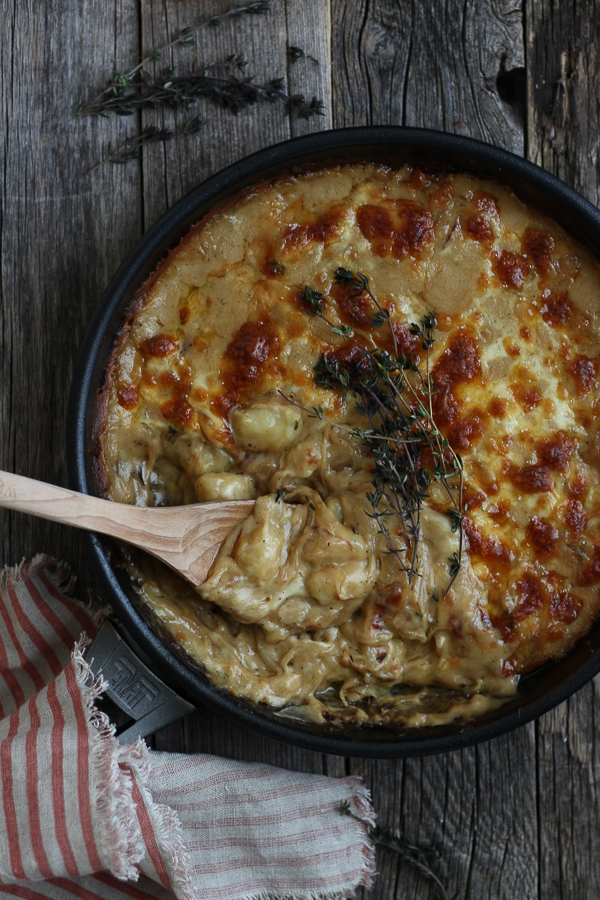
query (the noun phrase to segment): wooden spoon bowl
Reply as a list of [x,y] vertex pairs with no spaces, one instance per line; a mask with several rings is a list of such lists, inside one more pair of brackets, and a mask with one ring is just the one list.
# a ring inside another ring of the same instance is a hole
[[221,544],[234,527],[242,522],[252,512],[254,500],[201,503],[176,507],[137,507],[97,498],[24,477],[0,471],[0,506],[76,527],[105,534],[134,545],[150,553],[168,565],[196,587],[205,581]]

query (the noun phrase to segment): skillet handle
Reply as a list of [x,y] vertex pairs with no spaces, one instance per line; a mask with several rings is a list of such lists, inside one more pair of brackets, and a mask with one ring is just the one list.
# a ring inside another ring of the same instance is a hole
[[85,653],[86,659],[95,675],[101,674],[108,683],[105,694],[134,721],[117,730],[116,737],[121,744],[130,743],[140,737],[144,737],[192,712],[196,708],[177,694],[156,676],[119,634],[110,622],[105,621]]

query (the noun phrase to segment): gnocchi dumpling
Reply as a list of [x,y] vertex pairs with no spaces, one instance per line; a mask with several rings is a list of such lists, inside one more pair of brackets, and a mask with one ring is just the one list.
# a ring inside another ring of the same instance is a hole
[[210,472],[199,476],[195,481],[194,488],[198,502],[212,501],[243,500],[255,499],[255,488],[253,480],[247,475],[228,473]]
[[238,448],[251,451],[273,452],[289,448],[300,436],[302,416],[301,411],[289,404],[272,400],[262,400],[245,407],[235,408],[230,414],[230,423],[232,428],[234,441]]

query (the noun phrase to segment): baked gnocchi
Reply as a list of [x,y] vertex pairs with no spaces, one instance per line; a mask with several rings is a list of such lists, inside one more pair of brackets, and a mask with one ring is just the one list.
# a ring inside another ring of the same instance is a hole
[[[521,675],[565,653],[594,623],[600,604],[600,482],[597,373],[600,326],[599,265],[554,223],[527,206],[505,187],[464,174],[436,173],[364,163],[290,173],[242,192],[197,223],[140,290],[113,350],[96,423],[98,490],[115,501],[147,506],[255,498],[253,513],[225,541],[206,582],[196,591],[148,556],[128,557],[134,585],[149,616],[215,685],[278,711],[278,715],[307,721],[413,727],[468,720],[513,697]],[[419,511],[419,546],[392,510],[384,533],[373,512],[374,453],[358,436],[365,415],[350,392],[320,383],[315,372],[324,357],[342,373],[352,366],[352,341],[372,352],[383,350],[405,361],[409,380],[426,365],[432,422],[463,468],[457,518],[449,516],[440,479],[428,485]],[[366,275],[378,309],[368,293],[349,290],[333,276],[339,267]],[[434,341],[426,356],[416,324],[427,314],[435,317]],[[322,316],[306,307],[307,284],[321,297]],[[411,578],[401,560],[418,552],[418,567]]]

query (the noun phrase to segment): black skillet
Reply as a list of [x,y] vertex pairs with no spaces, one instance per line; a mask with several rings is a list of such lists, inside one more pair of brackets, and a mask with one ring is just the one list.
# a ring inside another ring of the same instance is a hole
[[[414,161],[425,167],[466,172],[497,180],[512,187],[521,198],[554,219],[597,256],[600,245],[600,212],[571,188],[541,168],[501,149],[467,138],[434,131],[397,127],[366,127],[323,132],[287,141],[244,158],[208,179],[180,200],[147,232],[110,281],[87,332],[75,371],[70,398],[67,434],[68,464],[71,487],[86,493],[94,493],[91,444],[98,392],[102,385],[107,359],[127,308],[140,285],[195,222],[224,199],[248,185],[298,165],[332,161],[381,161],[396,165]],[[401,733],[367,728],[352,731],[324,730],[279,720],[268,708],[241,701],[211,685],[199,671],[187,665],[170,649],[140,612],[128,578],[109,540],[90,534],[92,560],[103,581],[104,600],[112,606],[118,630],[104,628],[92,651],[96,669],[101,665],[111,685],[108,692],[136,722],[122,734],[122,740],[149,733],[197,706],[207,705],[268,736],[312,750],[348,756],[394,758],[425,755],[465,747],[501,735],[545,713],[570,696],[600,671],[600,622],[564,659],[523,678],[516,698],[484,718],[467,725],[438,727]]]

